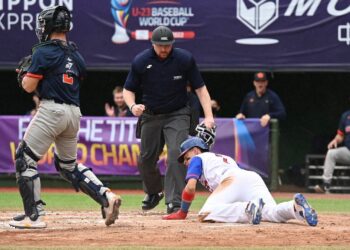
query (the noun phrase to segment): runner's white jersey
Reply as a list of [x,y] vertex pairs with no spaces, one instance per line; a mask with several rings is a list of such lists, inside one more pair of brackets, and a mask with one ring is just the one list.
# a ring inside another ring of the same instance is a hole
[[236,163],[231,157],[224,155],[217,154],[209,152],[206,152],[195,156],[192,158],[190,164],[188,168],[186,179],[194,178],[199,180],[203,185],[211,191],[215,190],[220,183],[226,178],[233,175],[233,172],[242,171],[245,170],[240,169]]

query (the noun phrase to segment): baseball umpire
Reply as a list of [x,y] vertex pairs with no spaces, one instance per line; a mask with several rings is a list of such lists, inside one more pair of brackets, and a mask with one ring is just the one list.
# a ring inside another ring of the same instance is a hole
[[[206,127],[211,128],[215,125],[211,107],[210,96],[193,57],[191,53],[179,48],[173,48],[174,38],[172,31],[168,27],[158,26],[152,33],[152,48],[144,50],[135,57],[124,86],[124,99],[134,116],[141,117],[141,153],[139,167],[146,195],[141,209],[146,210],[153,209],[163,197],[160,172],[156,164],[165,141],[168,149],[167,167],[164,188],[168,214],[180,209],[181,197],[181,192],[185,185],[185,170],[178,167],[177,156],[179,152],[180,143],[188,137],[190,126],[190,110],[186,88],[188,81],[198,96],[204,112],[204,123]],[[135,99],[137,91],[142,89],[142,103],[137,104]]]
[[81,113],[79,107],[80,103],[79,92],[80,85],[86,74],[86,69],[84,60],[73,43],[67,41],[67,34],[70,30],[71,24],[71,14],[65,6],[56,6],[43,10],[38,16],[36,34],[40,42],[32,48],[32,55],[24,58],[17,69],[19,85],[28,93],[36,91],[42,100],[38,111],[31,121],[25,133],[23,140],[19,143],[15,157],[16,177],[23,203],[25,214],[15,217],[9,224],[16,228],[44,228],[48,225],[42,219],[45,214],[43,208],[44,203],[40,198],[41,186],[37,168],[37,163],[47,151],[53,142],[55,145],[55,151],[54,160],[56,168],[64,179],[72,184],[76,191],[81,190],[92,198],[102,206],[102,215],[107,226],[113,224],[118,217],[121,198],[110,191],[95,175],[90,169],[82,164],[77,164],[77,135],[79,130]]

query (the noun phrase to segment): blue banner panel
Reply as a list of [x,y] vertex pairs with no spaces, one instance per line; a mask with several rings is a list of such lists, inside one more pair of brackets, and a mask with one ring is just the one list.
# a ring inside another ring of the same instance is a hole
[[350,0],[227,0],[223,1],[203,0],[52,0],[39,0],[0,0],[0,68],[10,68],[15,66],[21,57],[30,53],[31,46],[38,41],[34,33],[36,14],[50,5],[59,4],[67,6],[73,17],[73,28],[68,37],[77,43],[90,68],[107,69],[127,69],[136,54],[151,46],[149,39],[154,28],[160,25],[172,27],[176,40],[175,46],[189,50],[193,53],[201,69],[250,70],[260,68],[275,70],[348,70],[350,65],[350,58],[348,54],[350,43]]
[[[140,140],[135,138],[135,131],[137,120],[136,118],[82,117],[80,124],[77,160],[82,163],[92,168],[95,173],[99,175],[139,175],[137,158],[140,153]],[[269,128],[265,127],[261,127],[259,119],[246,119],[243,121],[230,118],[216,118],[217,130],[216,141],[211,151],[213,152],[227,155],[235,159],[238,165],[242,168],[255,171],[264,177],[269,177]],[[23,139],[24,134],[32,118],[29,116],[0,116],[0,173],[15,173],[14,162],[15,152],[19,142]],[[45,155],[38,163],[38,169],[40,173],[51,174],[57,173],[54,164],[54,145],[52,144]],[[166,146],[159,158],[158,165],[162,174],[166,171],[167,150]]]

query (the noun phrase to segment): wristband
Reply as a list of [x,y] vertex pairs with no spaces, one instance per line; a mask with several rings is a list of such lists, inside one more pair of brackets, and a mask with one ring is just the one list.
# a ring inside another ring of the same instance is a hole
[[132,108],[137,104],[135,103],[131,105],[129,109],[130,109],[131,113],[132,112]]
[[186,192],[185,188],[182,193],[182,194],[181,211],[185,213],[187,213],[189,209],[189,208],[191,205],[192,201],[194,198],[195,194],[191,194],[187,192]]

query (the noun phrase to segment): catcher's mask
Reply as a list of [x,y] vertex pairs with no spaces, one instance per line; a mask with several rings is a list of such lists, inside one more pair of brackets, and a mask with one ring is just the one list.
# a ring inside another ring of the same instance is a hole
[[179,156],[178,157],[178,161],[179,163],[183,163],[184,161],[184,155],[190,150],[195,147],[201,148],[200,149],[204,152],[205,152],[209,151],[209,147],[201,138],[197,137],[191,137],[187,139],[180,145],[180,150],[181,152]]
[[36,34],[40,42],[44,42],[49,39],[49,35],[53,32],[67,32],[70,30],[71,22],[71,16],[69,10],[64,6],[54,6],[46,9],[41,12],[38,16],[36,23]]
[[216,135],[216,129],[215,125],[213,128],[207,128],[203,123],[198,125],[197,124],[195,131],[196,129],[197,133],[196,136],[200,138],[207,144],[210,149],[213,144],[214,144]]

